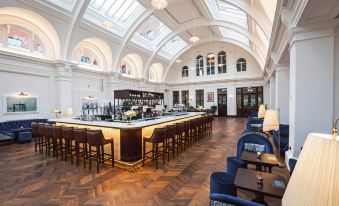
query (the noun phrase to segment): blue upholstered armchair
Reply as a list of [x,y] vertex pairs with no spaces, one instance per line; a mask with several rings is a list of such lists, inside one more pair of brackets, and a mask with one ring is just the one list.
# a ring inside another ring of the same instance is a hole
[[237,172],[238,168],[247,168],[247,166],[245,162],[241,160],[241,156],[243,151],[246,151],[255,152],[259,151],[263,153],[269,153],[273,154],[273,147],[271,143],[266,137],[266,135],[259,132],[245,132],[239,140],[237,144],[237,156],[235,157],[228,157],[227,160],[227,172],[235,176]]
[[263,205],[244,199],[237,197],[236,197],[229,195],[221,194],[217,193],[214,193],[210,194],[210,206],[228,206],[232,205],[239,206],[263,206]]
[[[280,136],[280,154],[284,156],[286,151],[288,150],[289,144],[289,125],[286,125],[280,124],[279,128]],[[278,148],[279,142],[279,138],[278,131],[273,131],[273,134],[274,142]]]
[[[263,119],[253,118],[254,117],[249,117],[247,123],[246,130],[252,130],[254,129],[250,126],[253,124],[263,124]],[[256,130],[257,130],[257,128],[253,128]]]

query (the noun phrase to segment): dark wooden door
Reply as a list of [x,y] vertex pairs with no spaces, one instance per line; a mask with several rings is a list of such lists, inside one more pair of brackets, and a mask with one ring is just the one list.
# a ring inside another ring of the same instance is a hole
[[219,89],[217,90],[218,100],[218,116],[226,117],[227,115],[227,88],[222,88],[224,89]]
[[243,88],[238,88],[236,89],[237,107],[237,116],[242,117],[246,117],[252,112],[256,112],[258,109],[258,105],[263,103],[263,87],[245,87]]

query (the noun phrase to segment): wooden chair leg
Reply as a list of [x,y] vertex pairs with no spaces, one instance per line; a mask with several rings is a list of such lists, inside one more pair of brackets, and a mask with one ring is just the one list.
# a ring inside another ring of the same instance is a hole
[[97,156],[96,154],[97,164],[97,173],[99,173],[99,169],[100,155],[101,157],[100,152],[100,148],[101,147],[97,146],[97,152],[96,150]]
[[146,143],[144,139],[143,144],[143,167],[145,164],[145,156],[146,148],[145,150],[146,144],[144,143]]
[[76,165],[79,166],[79,160],[80,156],[79,158],[80,154],[80,144],[79,143],[75,143],[76,151]]
[[158,143],[154,143],[156,144],[155,147],[155,157],[156,165],[156,169],[158,169]]
[[89,146],[89,170],[91,170],[91,164],[92,160],[91,162],[92,158],[91,146]]
[[114,167],[114,145],[115,144],[111,143],[111,153],[112,163],[112,167]]
[[84,153],[84,168],[86,168],[86,159],[88,158],[88,154],[87,153],[88,151],[87,147],[87,143],[83,143]]

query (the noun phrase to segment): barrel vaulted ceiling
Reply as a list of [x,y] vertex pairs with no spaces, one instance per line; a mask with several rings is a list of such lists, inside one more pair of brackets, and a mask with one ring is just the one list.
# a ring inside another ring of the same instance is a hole
[[200,39],[200,43],[212,41],[222,41],[231,43],[247,50],[254,58],[263,69],[267,54],[271,33],[276,4],[276,0],[168,0],[168,6],[162,10],[157,10],[152,7],[150,0],[28,0],[37,4],[41,4],[57,11],[60,15],[72,18],[72,23],[89,24],[98,27],[98,32],[103,31],[110,35],[115,39],[121,42],[117,52],[117,57],[113,61],[112,68],[118,68],[120,61],[123,57],[125,50],[130,43],[141,48],[150,54],[144,68],[149,68],[154,62],[156,58],[160,58],[169,63],[168,69],[177,58],[196,44],[189,41],[192,36],[198,36]]

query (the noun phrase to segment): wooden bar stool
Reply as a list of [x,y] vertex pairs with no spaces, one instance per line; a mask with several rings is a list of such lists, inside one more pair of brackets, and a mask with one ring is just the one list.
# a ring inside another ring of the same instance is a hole
[[73,142],[75,142],[74,131],[74,127],[63,127],[62,130],[64,143],[63,148],[64,148],[65,160],[67,163],[67,158],[70,154],[71,164],[73,164],[73,155],[76,155],[72,152],[75,152],[75,146],[73,146]]
[[190,122],[190,142],[192,146],[194,142],[195,144],[197,141],[197,134],[196,130],[197,128],[196,123],[196,119],[192,119],[188,122]]
[[39,124],[34,122],[31,125],[32,131],[32,135],[34,139],[35,145],[35,152],[37,152],[38,150],[39,147],[39,151],[40,153],[40,143],[41,139],[40,141],[41,137],[39,131]]
[[45,124],[38,124],[40,138],[39,147],[42,149],[40,150],[39,148],[39,150],[43,155],[44,147],[46,147],[46,156],[47,154],[47,141],[45,128]]
[[184,143],[184,150],[186,150],[186,145],[187,143],[187,147],[188,149],[191,143],[190,139],[191,141],[190,125],[190,121],[185,121],[183,122],[184,124],[184,134],[183,138],[184,142],[183,145]]
[[178,149],[179,147],[181,148],[181,152],[185,151],[183,150],[184,142],[183,135],[185,131],[185,127],[184,123],[176,123],[176,133],[177,139]]
[[76,154],[76,163],[78,167],[79,165],[79,161],[80,157],[84,157],[84,168],[86,168],[86,159],[88,159],[87,135],[87,129],[85,128],[75,128],[74,131],[75,142]]
[[63,138],[62,126],[53,126],[52,129],[53,133],[54,149],[53,151],[55,151],[55,156],[58,160],[58,155],[60,151],[61,159],[62,161],[63,159],[63,153],[64,149]]
[[[156,164],[156,168],[158,168],[158,158],[162,156],[163,158],[163,165],[165,162],[165,144],[166,132],[167,132],[166,128],[155,128],[151,137],[143,137],[143,167],[145,164],[145,160],[148,159],[152,159],[152,162],[155,158]],[[152,150],[147,152],[146,151],[146,143],[148,143],[152,144]],[[161,144],[160,146],[158,145]]]
[[[114,167],[114,142],[113,138],[111,139],[105,139],[101,130],[87,130],[86,133],[88,143],[89,147],[89,170],[91,170],[91,164],[92,160],[96,161],[97,165],[97,173],[99,173],[99,163],[105,164],[105,161],[111,160],[112,162],[112,167]],[[108,144],[110,144],[111,150],[111,154],[104,153],[104,146]],[[92,154],[92,147],[96,147],[96,154]]]
[[53,152],[53,157],[55,157],[55,153],[54,148],[55,148],[54,143],[55,143],[53,138],[53,128],[52,130],[53,126],[51,125],[47,125],[46,124],[45,129],[47,144],[47,149],[46,147],[47,151],[49,157],[50,156],[51,150],[52,148]]
[[166,136],[166,151],[168,154],[168,160],[169,162],[170,152],[172,152],[173,159],[175,156],[175,150],[177,150],[177,156],[178,154],[178,144],[176,136],[176,125],[167,125],[166,127],[167,131]]

